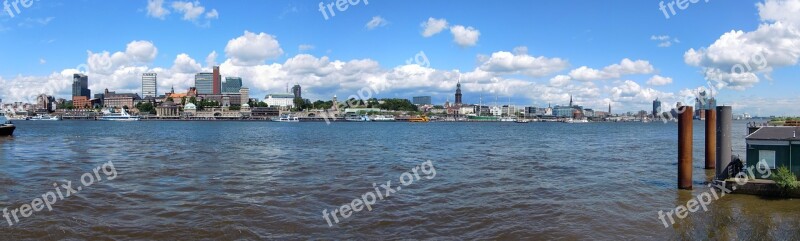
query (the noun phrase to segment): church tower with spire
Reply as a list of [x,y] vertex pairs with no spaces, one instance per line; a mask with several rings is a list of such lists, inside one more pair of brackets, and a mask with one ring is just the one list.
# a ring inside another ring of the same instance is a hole
[[456,106],[460,106],[462,103],[462,97],[461,88],[460,79],[457,84],[457,89],[455,95],[455,104]]
[[574,106],[573,103],[573,99],[571,94],[570,96],[570,100],[569,107],[573,107]]

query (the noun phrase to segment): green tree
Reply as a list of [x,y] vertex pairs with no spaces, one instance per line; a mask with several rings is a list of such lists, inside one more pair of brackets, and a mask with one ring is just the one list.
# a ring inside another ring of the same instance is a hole
[[775,181],[776,185],[781,188],[783,195],[788,195],[789,192],[800,187],[800,184],[798,184],[796,177],[786,166],[782,166],[777,169],[772,178],[773,181]]

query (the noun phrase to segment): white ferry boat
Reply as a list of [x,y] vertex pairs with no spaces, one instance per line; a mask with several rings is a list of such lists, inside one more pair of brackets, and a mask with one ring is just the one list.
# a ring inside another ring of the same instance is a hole
[[397,120],[392,116],[377,115],[379,116],[375,116],[372,120],[376,122],[392,122]]
[[122,109],[120,113],[110,113],[109,111],[105,111],[103,116],[98,118],[98,120],[107,121],[139,121],[141,117],[137,116],[133,116],[128,113],[125,109]]

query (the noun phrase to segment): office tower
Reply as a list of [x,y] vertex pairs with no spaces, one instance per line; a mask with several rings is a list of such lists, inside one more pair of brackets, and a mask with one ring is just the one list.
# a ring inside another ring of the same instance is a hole
[[198,94],[214,94],[213,82],[214,80],[213,73],[199,73],[195,75],[195,85]]
[[157,74],[155,73],[144,73],[142,76],[142,98],[155,97],[157,97]]
[[213,89],[212,87],[213,94],[217,95],[221,94],[221,78],[220,73],[219,66],[214,66],[213,69]]
[[302,95],[301,86],[299,85],[294,85],[291,90],[294,95],[295,98],[301,98],[302,100]]
[[89,98],[91,98],[91,92],[88,88],[88,76],[87,76],[83,74],[74,74],[73,77],[72,92],[72,96],[74,97],[79,96],[83,96]]
[[222,84],[222,94],[238,94],[240,90],[242,87],[242,79],[239,77],[225,77],[226,81]]

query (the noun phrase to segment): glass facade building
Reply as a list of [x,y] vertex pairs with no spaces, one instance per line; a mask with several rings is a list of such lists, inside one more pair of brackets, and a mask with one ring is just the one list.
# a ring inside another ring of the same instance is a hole
[[214,93],[213,84],[214,76],[213,78],[213,73],[199,73],[195,75],[195,85],[198,94],[212,94]]
[[242,79],[239,77],[225,77],[226,81],[222,84],[222,94],[239,94],[239,92],[242,86]]

